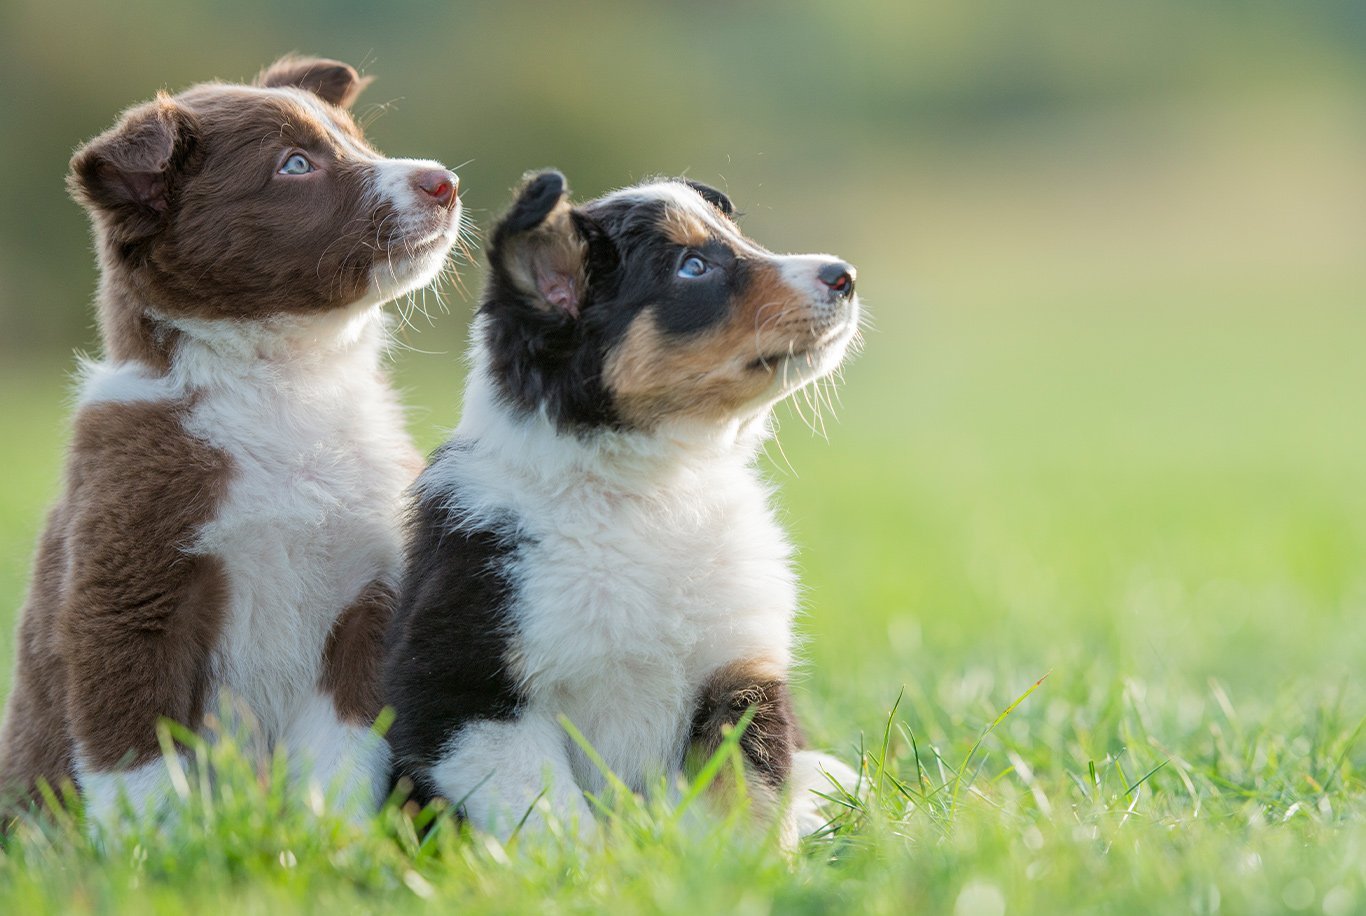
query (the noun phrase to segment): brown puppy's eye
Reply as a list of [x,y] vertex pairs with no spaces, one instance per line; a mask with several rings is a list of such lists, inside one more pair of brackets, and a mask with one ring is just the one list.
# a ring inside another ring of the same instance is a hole
[[301,153],[294,153],[288,157],[278,170],[278,174],[285,175],[302,175],[315,171],[316,167]]

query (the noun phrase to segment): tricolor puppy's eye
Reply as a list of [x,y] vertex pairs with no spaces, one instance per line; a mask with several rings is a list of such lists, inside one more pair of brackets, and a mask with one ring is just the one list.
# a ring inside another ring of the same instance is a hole
[[701,277],[711,269],[709,263],[693,253],[684,257],[680,264],[677,272],[679,277],[690,279]]
[[302,175],[315,171],[315,166],[303,155],[299,153],[295,153],[288,157],[277,172],[282,175]]

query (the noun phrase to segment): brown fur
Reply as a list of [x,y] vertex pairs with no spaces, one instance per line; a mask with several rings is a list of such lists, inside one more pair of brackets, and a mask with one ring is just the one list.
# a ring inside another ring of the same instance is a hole
[[[81,148],[73,157],[67,183],[73,197],[91,212],[97,228],[102,272],[100,320],[109,357],[141,360],[164,371],[178,334],[148,313],[174,318],[249,318],[323,311],[353,302],[364,293],[372,264],[403,251],[386,204],[374,208],[361,191],[367,167],[327,130],[331,127],[373,153],[344,105],[350,104],[367,82],[343,63],[288,58],[261,74],[261,86],[317,89],[322,98],[268,94],[249,86],[206,84],[130,108],[116,125]],[[259,193],[292,151],[303,151],[318,170]]]
[[28,791],[40,776],[54,785],[71,776],[72,742],[79,742],[89,764],[103,769],[146,760],[159,753],[154,724],[162,716],[193,726],[200,722],[209,686],[208,661],[218,634],[225,596],[223,572],[217,559],[188,552],[199,526],[209,519],[226,486],[230,467],[222,454],[186,434],[180,424],[184,404],[112,403],[85,408],[77,415],[64,501],[53,513],[38,556],[30,600],[24,610],[16,685],[0,747],[0,784],[18,784]]
[[585,264],[587,245],[573,227],[568,199],[561,199],[540,225],[529,231],[514,236],[507,245],[504,261],[512,281],[542,307],[548,309],[563,309],[576,316],[587,282]]
[[[791,769],[793,755],[802,742],[782,667],[766,659],[748,659],[735,662],[715,672],[702,688],[691,728],[689,758],[692,769],[713,755],[739,720],[753,707],[754,715],[738,742],[745,765],[747,789],[751,798],[766,817],[774,813],[785,781]],[[713,783],[712,793],[723,797],[734,793],[733,779],[723,776]]]
[[324,651],[321,689],[332,696],[334,706],[340,718],[354,724],[368,725],[373,722],[381,710],[380,673],[382,667],[384,634],[394,611],[397,595],[393,586],[384,582],[374,582],[338,618],[329,635]]
[[705,223],[694,214],[678,207],[667,207],[662,228],[665,234],[673,243],[686,248],[702,248],[711,238],[713,233]]
[[[336,61],[287,58],[262,73],[260,86],[302,88],[315,94],[208,83],[136,106],[73,156],[68,190],[92,215],[100,260],[99,320],[108,363],[138,362],[152,375],[170,371],[182,333],[164,319],[236,320],[325,311],[353,303],[365,293],[371,268],[394,251],[408,255],[397,229],[385,229],[389,204],[376,205],[363,186],[366,166],[353,153],[366,142],[345,110],[367,81]],[[40,778],[55,786],[73,778],[78,749],[82,764],[100,772],[143,762],[160,752],[154,726],[162,716],[196,728],[214,691],[210,667],[227,611],[228,584],[222,559],[193,551],[198,531],[217,512],[233,471],[226,455],[186,432],[183,421],[193,399],[92,403],[76,414],[63,498],[48,518],[19,632],[15,682],[0,735],[0,792],[31,796]],[[324,679],[341,714],[360,718],[374,713],[379,641],[393,593],[372,587],[337,624],[327,646]],[[318,170],[280,180],[281,161],[299,150]]]
[[754,365],[758,359],[786,354],[793,341],[812,334],[806,297],[789,287],[773,266],[755,265],[756,274],[744,299],[735,303],[730,317],[716,328],[686,341],[670,339],[658,328],[649,308],[636,319],[606,365],[605,381],[623,418],[638,428],[650,430],[665,416],[689,415],[712,420],[726,419],[772,386],[774,365]]
[[[380,234],[362,192],[367,167],[349,160],[310,110],[291,98],[252,99],[251,88],[200,87],[164,102],[185,110],[193,128],[194,167],[175,177],[177,205],[139,271],[138,293],[145,303],[168,317],[257,318],[270,314],[322,311],[352,302],[363,293],[376,252],[367,240]],[[290,183],[271,196],[249,194],[270,178],[282,158],[293,148],[306,150],[321,170]],[[99,154],[98,141],[80,154],[74,168],[79,175],[84,161]],[[347,124],[349,116],[339,110],[329,113],[333,125]],[[323,237],[332,241],[321,252],[306,240]]]
[[354,68],[340,61],[287,55],[261,72],[255,81],[256,85],[266,87],[294,86],[310,91],[337,107],[348,108],[372,81],[372,77],[361,77]]
[[52,509],[34,561],[34,572],[25,609],[17,634],[16,679],[6,705],[0,739],[0,813],[7,809],[12,796],[36,798],[36,782],[42,778],[54,789],[74,782],[73,750],[66,718],[65,689],[65,667],[57,641],[55,612],[66,589],[68,511],[60,504]]

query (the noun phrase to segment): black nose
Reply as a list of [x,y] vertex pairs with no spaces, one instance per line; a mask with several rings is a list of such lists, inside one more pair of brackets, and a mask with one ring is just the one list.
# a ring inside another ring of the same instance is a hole
[[818,278],[836,296],[847,299],[854,294],[856,271],[852,265],[841,261],[833,261],[823,266],[818,273]]

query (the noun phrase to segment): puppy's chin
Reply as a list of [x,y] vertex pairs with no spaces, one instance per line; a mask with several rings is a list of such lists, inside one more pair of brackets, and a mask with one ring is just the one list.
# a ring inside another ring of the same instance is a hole
[[775,403],[793,394],[805,386],[835,372],[844,360],[858,331],[858,307],[856,299],[850,306],[845,320],[810,343],[791,353],[762,358],[751,365],[772,374],[772,385],[762,400],[769,404]]
[[390,248],[387,256],[377,256],[371,270],[368,291],[363,301],[367,304],[382,304],[432,284],[440,275],[459,236],[461,208],[457,203],[444,226],[433,227],[425,236],[419,232],[413,232],[415,238],[402,240]]

